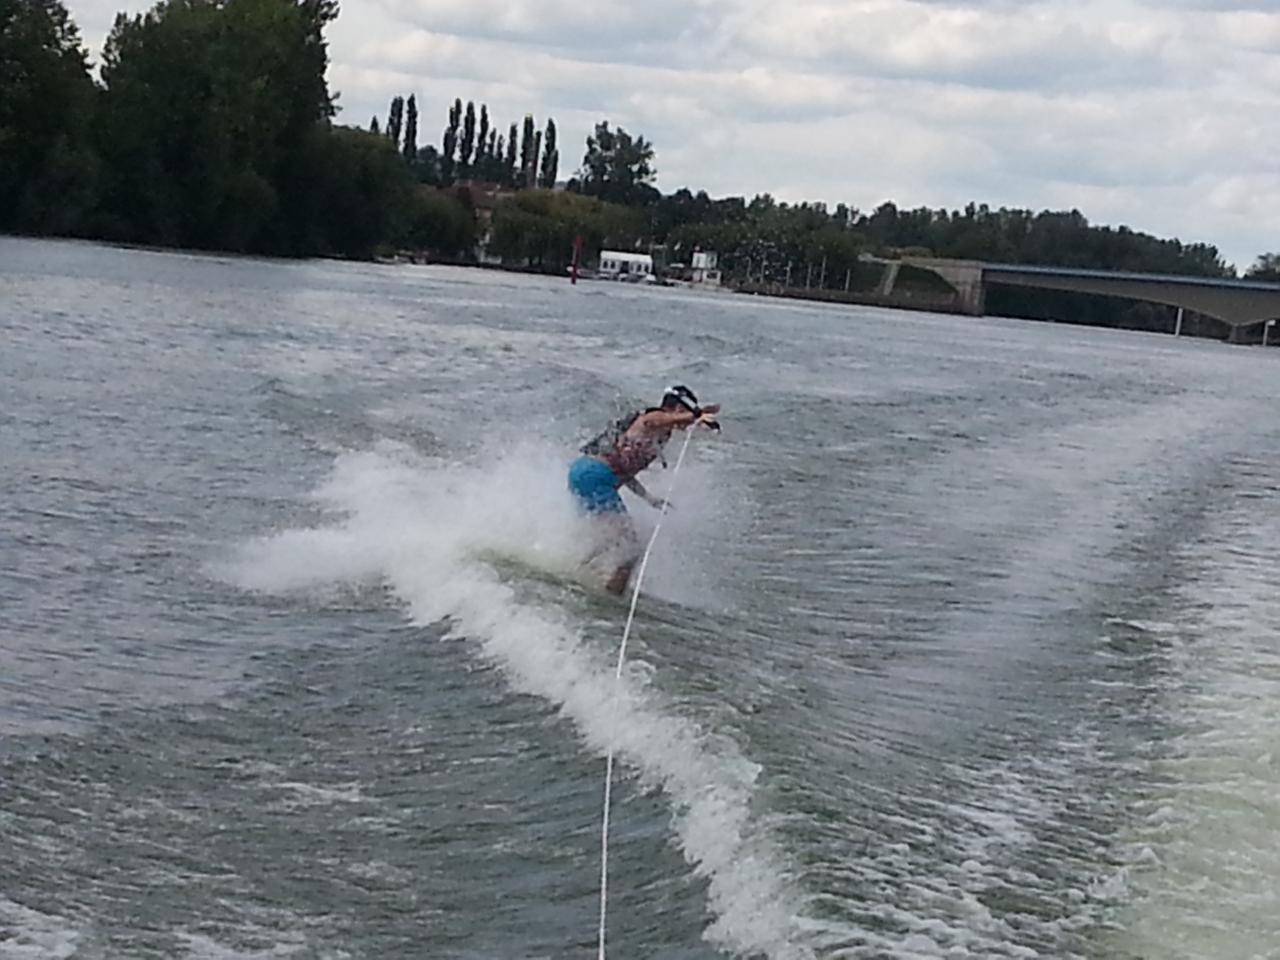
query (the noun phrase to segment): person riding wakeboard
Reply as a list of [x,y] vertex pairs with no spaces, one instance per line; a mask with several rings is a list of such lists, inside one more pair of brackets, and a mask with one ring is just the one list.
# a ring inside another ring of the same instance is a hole
[[569,468],[568,486],[582,509],[616,525],[614,536],[624,551],[624,559],[605,583],[606,589],[618,595],[624,591],[639,555],[639,542],[618,490],[625,486],[656,509],[664,508],[665,501],[649,493],[636,477],[656,459],[666,466],[662,452],[674,429],[683,429],[700,423],[718,431],[719,404],[699,406],[696,396],[688,387],[678,385],[667,388],[659,405],[634,414],[616,423],[581,448],[582,455]]

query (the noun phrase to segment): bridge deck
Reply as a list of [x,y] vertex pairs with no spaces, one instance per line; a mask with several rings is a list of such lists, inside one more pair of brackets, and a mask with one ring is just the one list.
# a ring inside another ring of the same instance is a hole
[[984,312],[985,288],[988,283],[1112,296],[1165,304],[1218,318],[1230,326],[1238,328],[1280,317],[1280,283],[1244,279],[1115,271],[1092,269],[911,257],[901,261],[936,272],[955,288],[967,311],[979,315]]
[[1006,264],[982,263],[984,275],[995,273],[1011,273],[1027,275],[1041,275],[1053,277],[1077,277],[1095,279],[1141,281],[1178,285],[1273,292],[1280,295],[1280,283],[1223,277],[1208,277],[1188,275],[1143,273],[1082,268],[1051,267],[1021,264]]

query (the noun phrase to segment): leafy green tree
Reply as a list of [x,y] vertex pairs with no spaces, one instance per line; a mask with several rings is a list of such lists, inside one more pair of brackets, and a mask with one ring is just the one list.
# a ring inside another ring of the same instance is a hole
[[104,164],[102,218],[98,227],[109,236],[163,244],[277,253],[304,252],[312,201],[304,175],[311,135],[334,111],[324,78],[327,56],[322,29],[336,14],[336,4],[323,0],[170,0],[141,16],[119,15],[104,47],[101,75],[105,89],[97,139]]
[[451,192],[420,186],[415,190],[410,203],[406,242],[411,247],[438,257],[453,259],[470,258],[475,242],[476,221],[473,212]]
[[90,144],[90,126],[95,97],[78,31],[60,0],[0,0],[0,228],[62,233],[81,229],[97,197],[98,159]]
[[543,143],[543,152],[539,182],[543,188],[550,189],[555,188],[558,171],[559,155],[557,144],[557,131],[554,119],[548,118]]
[[54,140],[35,176],[28,183],[19,203],[17,221],[20,230],[59,235],[83,235],[87,233],[98,198],[97,186],[101,167],[97,154],[74,134],[64,132]]
[[411,165],[417,162],[418,153],[417,140],[418,116],[416,101],[416,96],[411,94],[408,99],[406,106],[406,115],[402,151],[406,159]]
[[440,152],[433,146],[429,145],[419,151],[413,169],[419,182],[430,186],[443,186],[443,181]]
[[1267,253],[1259,256],[1255,262],[1246,273],[1247,278],[1257,280],[1280,282],[1280,253]]
[[336,127],[316,132],[312,141],[309,176],[316,205],[313,240],[315,252],[354,258],[365,258],[401,239],[409,227],[415,186],[403,158],[388,138],[350,127]]
[[656,193],[651,184],[656,175],[653,163],[655,157],[653,146],[641,136],[633,139],[623,128],[611,130],[608,121],[596,125],[594,133],[587,138],[587,147],[580,176],[582,192],[611,202],[624,203],[643,203],[655,198]]
[[583,236],[585,256],[592,259],[604,245],[632,247],[644,233],[647,219],[641,211],[610,204],[576,194],[536,189],[521,192],[499,204],[494,211],[487,251],[509,264],[561,274],[572,258],[574,236]]

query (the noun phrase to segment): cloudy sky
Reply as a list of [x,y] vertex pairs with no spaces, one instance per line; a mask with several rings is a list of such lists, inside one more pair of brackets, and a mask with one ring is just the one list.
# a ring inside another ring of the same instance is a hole
[[[968,202],[1045,209],[1079,208],[1094,223],[1132,226],[1158,235],[1213,243],[1242,271],[1263,251],[1280,251],[1280,0],[538,0],[343,0],[341,17],[331,28],[330,86],[340,94],[341,122],[365,125],[397,94],[416,93],[422,116],[420,142],[437,142],[453,97],[483,101],[503,127],[527,113],[556,119],[561,136],[562,175],[580,163],[583,139],[597,120],[607,119],[654,142],[661,189],[703,188],[713,195],[771,193],[781,199],[844,202],[866,211],[889,199],[901,206],[961,207]],[[95,53],[116,9],[144,10],[141,0],[70,0],[71,9]]]

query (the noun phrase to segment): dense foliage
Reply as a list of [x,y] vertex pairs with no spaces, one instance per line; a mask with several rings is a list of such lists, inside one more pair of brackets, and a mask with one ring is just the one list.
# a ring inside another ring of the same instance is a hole
[[575,237],[582,237],[584,250],[591,256],[607,245],[629,249],[635,248],[646,235],[647,219],[642,211],[601,201],[570,192],[541,189],[522,192],[498,205],[494,212],[488,251],[508,262],[523,263],[540,270],[561,273],[571,260]]
[[1251,279],[1276,282],[1280,282],[1280,253],[1268,253],[1260,255],[1245,276]]
[[64,7],[55,0],[0,0],[0,228],[61,233],[74,230],[93,202],[99,166],[89,143],[97,90],[89,78],[87,61],[77,30]]
[[117,17],[103,50],[99,83],[92,81],[79,36],[59,0],[0,0],[0,230],[88,236],[126,242],[287,255],[329,254],[362,258],[395,242],[422,219],[411,172],[386,138],[332,124],[334,108],[325,80],[327,53],[322,30],[338,14],[334,0],[164,0],[144,15]]
[[401,150],[416,179],[425,184],[447,187],[471,181],[481,181],[512,190],[555,187],[559,164],[556,122],[549,118],[544,130],[537,130],[533,115],[524,117],[522,137],[518,141],[517,124],[512,123],[506,135],[491,125],[487,104],[480,104],[478,116],[475,103],[470,101],[464,106],[460,97],[450,107],[440,149],[432,145],[419,147],[417,141],[418,117],[415,94],[406,99],[400,95],[392,98],[385,124],[374,116],[368,126],[371,133],[384,135]]

